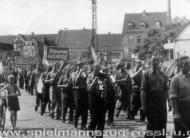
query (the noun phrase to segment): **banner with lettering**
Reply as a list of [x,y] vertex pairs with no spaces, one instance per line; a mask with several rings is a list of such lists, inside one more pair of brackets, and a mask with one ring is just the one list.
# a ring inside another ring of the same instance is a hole
[[58,60],[56,61],[65,60],[66,59],[69,53],[69,49],[64,47],[49,46],[47,48],[47,60]]

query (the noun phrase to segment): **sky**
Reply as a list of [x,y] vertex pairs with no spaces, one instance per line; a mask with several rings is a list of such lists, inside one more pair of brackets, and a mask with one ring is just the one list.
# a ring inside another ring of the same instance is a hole
[[[0,23],[0,35],[21,34],[30,34],[33,32],[36,34],[46,34],[57,33],[61,29],[83,29],[81,28],[91,29],[91,19],[92,13],[91,0],[0,0],[0,6],[1,4],[0,13],[1,18]],[[125,13],[140,13],[145,10],[148,12],[167,11],[167,0],[97,0],[97,13],[98,29],[97,31],[99,34],[111,32],[112,33],[121,33],[123,25]],[[172,17],[178,16],[182,17],[184,16],[190,19],[190,0],[171,0],[172,8]]]

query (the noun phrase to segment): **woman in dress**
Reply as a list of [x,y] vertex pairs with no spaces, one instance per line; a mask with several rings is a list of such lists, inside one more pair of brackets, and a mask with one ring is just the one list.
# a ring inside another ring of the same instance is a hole
[[15,84],[14,83],[15,78],[14,75],[9,75],[8,78],[8,82],[9,82],[5,87],[0,90],[2,91],[7,90],[7,97],[8,105],[8,109],[10,112],[10,118],[12,126],[12,130],[14,130],[16,126],[17,118],[17,111],[21,110],[20,109],[18,96],[21,96],[21,93],[17,85]]

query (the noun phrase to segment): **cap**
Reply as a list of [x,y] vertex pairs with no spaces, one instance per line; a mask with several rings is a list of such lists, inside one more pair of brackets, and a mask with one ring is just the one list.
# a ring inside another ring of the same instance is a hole
[[12,75],[12,74],[8,76],[8,79],[14,79],[15,78],[14,75]]

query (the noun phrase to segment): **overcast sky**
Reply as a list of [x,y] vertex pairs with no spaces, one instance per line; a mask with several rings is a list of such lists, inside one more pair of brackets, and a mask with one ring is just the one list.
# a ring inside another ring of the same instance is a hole
[[[90,30],[91,26],[91,0],[0,0],[0,18],[1,16],[0,25],[0,35],[11,34],[20,34],[18,33],[26,34],[30,34],[31,32],[40,33],[57,33],[61,29],[67,28],[70,29],[81,29],[84,27]],[[109,32],[114,33],[121,33],[124,20],[124,14],[127,13],[142,12],[144,9],[148,12],[161,11],[167,11],[167,0],[97,0],[98,27],[98,33],[105,33]],[[172,16],[185,16],[190,19],[190,0],[171,0],[172,4]]]

